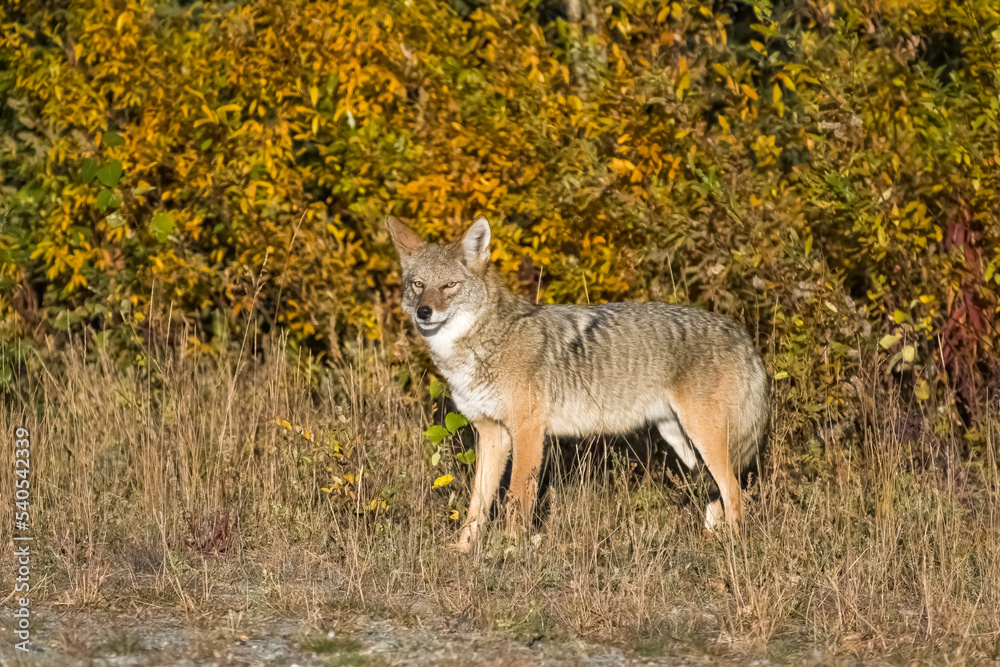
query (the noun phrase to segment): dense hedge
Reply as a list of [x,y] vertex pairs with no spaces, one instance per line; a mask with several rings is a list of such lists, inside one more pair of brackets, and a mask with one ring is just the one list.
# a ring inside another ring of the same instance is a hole
[[493,220],[498,262],[514,284],[550,303],[629,298],[693,301],[747,320],[770,359],[780,394],[802,408],[803,420],[839,408],[860,365],[880,353],[896,381],[952,416],[971,417],[997,374],[995,321],[1000,270],[1000,123],[1000,21],[995,3],[882,0],[870,3],[640,1],[578,1],[404,2],[267,0],[222,3],[5,0],[0,5],[0,188],[4,219],[0,237],[0,311],[7,339],[41,339],[87,328],[113,340],[142,332],[151,313],[200,349],[220,329],[287,327],[292,341],[322,352],[340,341],[398,331],[396,261],[380,220],[391,211],[433,238],[452,238],[479,212]]

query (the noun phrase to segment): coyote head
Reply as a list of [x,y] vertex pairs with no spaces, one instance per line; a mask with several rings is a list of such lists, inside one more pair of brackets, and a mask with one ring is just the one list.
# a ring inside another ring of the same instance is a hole
[[445,330],[465,331],[487,302],[487,283],[484,277],[490,258],[491,233],[488,221],[482,215],[476,219],[459,242],[451,244],[430,244],[425,242],[399,220],[390,216],[387,220],[387,225],[400,258],[403,274],[403,309],[411,318],[417,330],[426,338]]

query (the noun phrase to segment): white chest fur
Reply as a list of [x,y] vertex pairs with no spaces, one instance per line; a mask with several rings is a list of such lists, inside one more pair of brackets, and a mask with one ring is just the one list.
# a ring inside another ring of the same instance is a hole
[[429,346],[432,359],[449,384],[453,400],[461,413],[470,419],[486,418],[499,419],[500,407],[497,388],[490,383],[483,381],[479,366],[482,363],[468,346],[461,344],[460,339],[468,332],[473,320],[469,315],[459,314],[451,318],[437,333],[425,338]]
[[500,419],[499,401],[494,388],[487,384],[477,381],[474,372],[467,372],[463,370],[456,372],[443,372],[450,386],[452,397],[459,411],[467,417],[474,420],[485,417],[496,420]]

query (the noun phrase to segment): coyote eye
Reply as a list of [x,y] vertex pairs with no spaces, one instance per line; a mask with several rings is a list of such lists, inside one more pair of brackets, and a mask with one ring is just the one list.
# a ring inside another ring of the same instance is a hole
[[452,288],[456,286],[458,282],[454,281],[449,281],[445,286],[445,288]]
[[414,288],[421,289],[424,287],[424,283],[422,281],[414,280],[416,281],[412,281],[412,285]]

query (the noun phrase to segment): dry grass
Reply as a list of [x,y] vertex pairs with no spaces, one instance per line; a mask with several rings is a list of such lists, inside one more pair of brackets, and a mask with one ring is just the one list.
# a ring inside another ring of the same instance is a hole
[[[869,659],[980,662],[1000,658],[1000,489],[996,419],[986,425],[973,465],[958,440],[947,435],[903,437],[898,407],[872,402],[856,444],[828,442],[818,466],[792,459],[785,414],[777,414],[764,477],[748,494],[749,525],[742,538],[708,539],[699,528],[703,501],[685,502],[689,491],[657,465],[647,467],[613,454],[606,465],[564,469],[550,488],[549,514],[535,538],[515,545],[491,530],[478,556],[461,557],[446,549],[459,524],[449,514],[468,500],[468,469],[447,456],[432,470],[429,447],[421,433],[431,419],[424,400],[403,390],[376,347],[318,370],[267,349],[208,364],[164,352],[143,359],[144,368],[121,370],[107,356],[77,348],[65,353],[64,369],[47,368],[18,380],[18,395],[5,398],[0,427],[5,434],[24,424],[32,433],[35,534],[43,556],[32,575],[47,606],[155,609],[236,626],[243,615],[262,611],[314,620],[361,609],[370,615],[465,626],[527,638],[577,636],[647,655],[680,653],[795,661],[814,655]],[[0,455],[2,498],[12,497],[11,446]],[[12,589],[11,546],[0,544],[0,587]],[[457,475],[452,486],[432,490],[431,480],[447,471]],[[0,525],[12,526],[11,502],[0,503]],[[275,415],[291,421],[293,430],[275,424]],[[330,456],[334,439],[345,457]],[[309,429],[309,440],[293,426]]]

